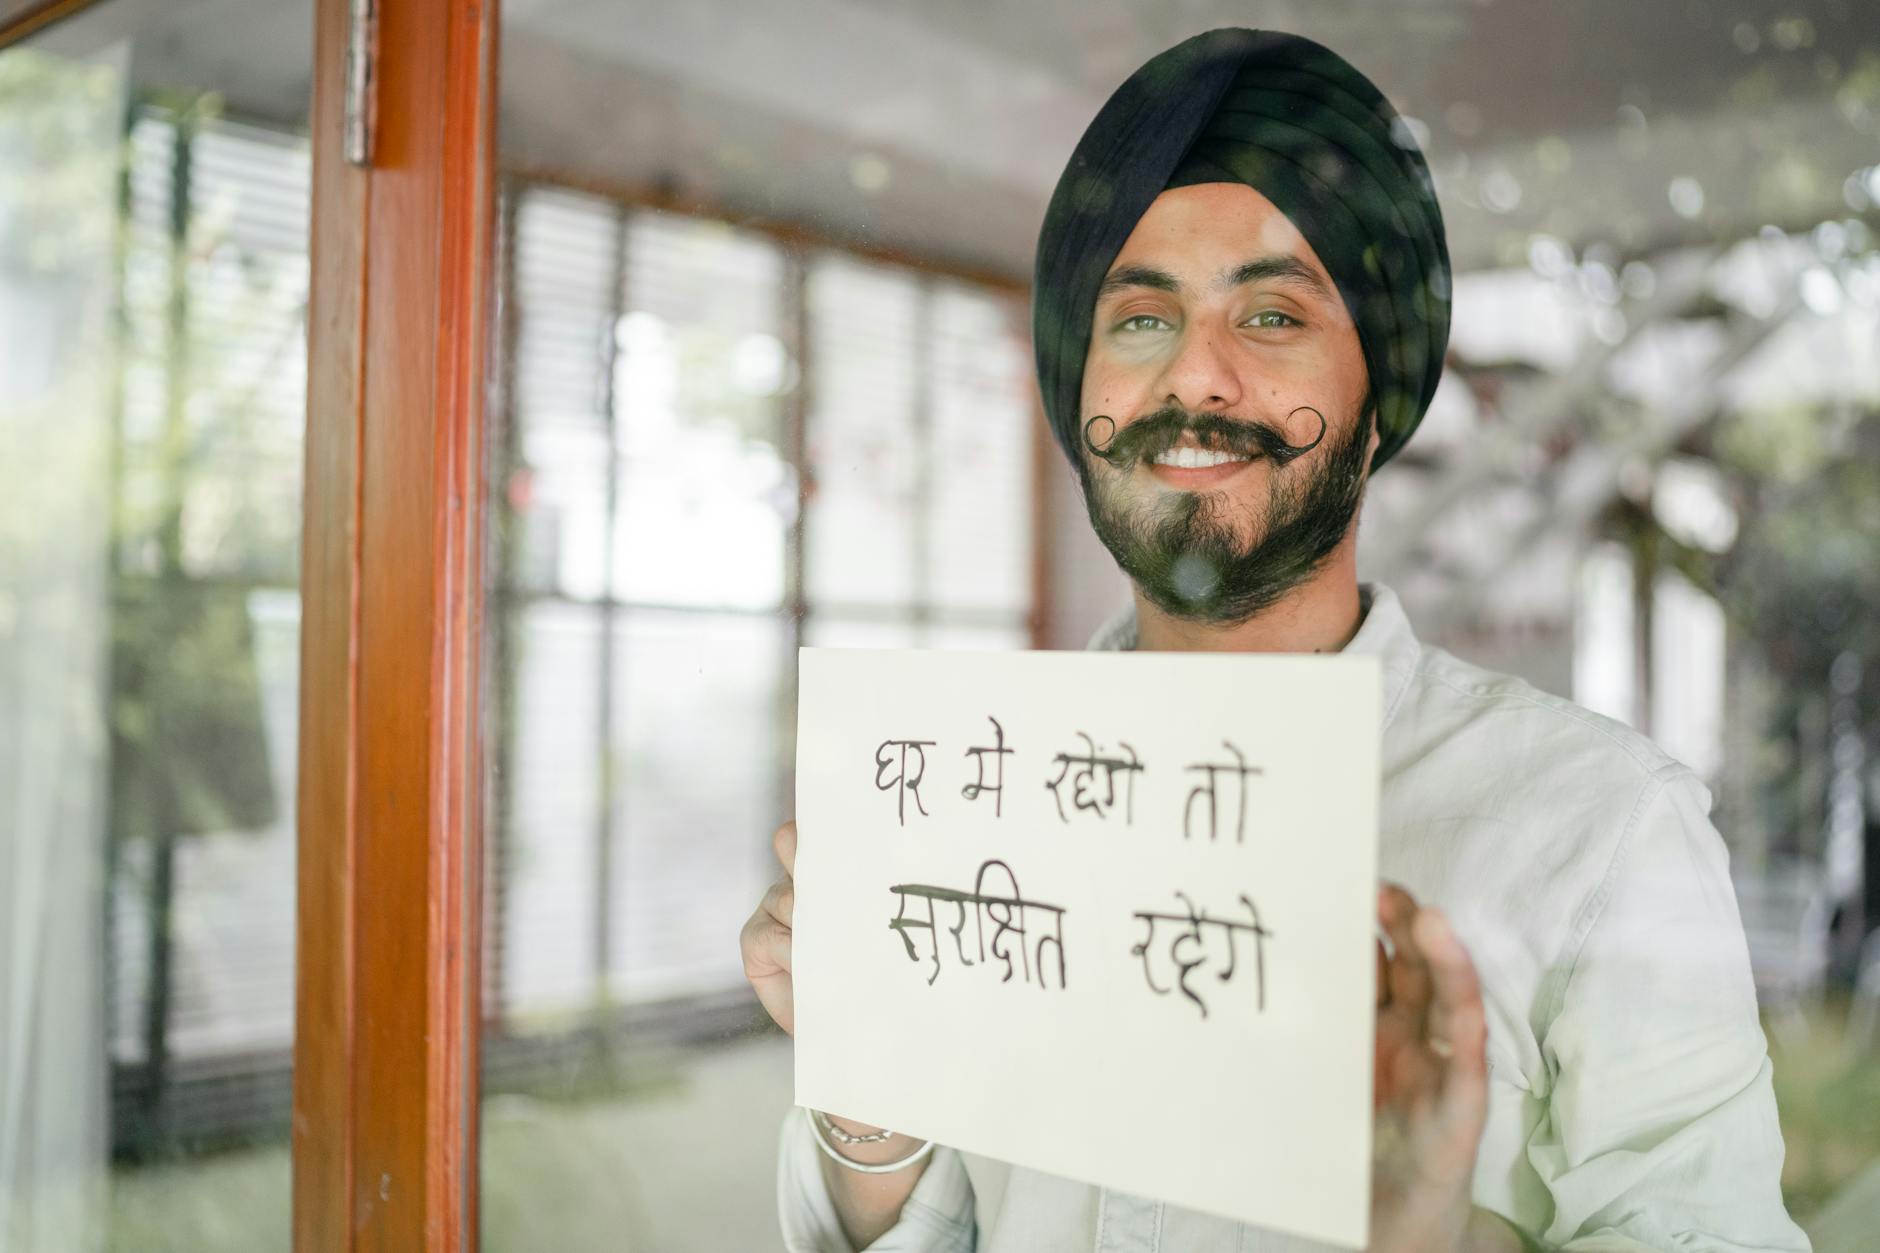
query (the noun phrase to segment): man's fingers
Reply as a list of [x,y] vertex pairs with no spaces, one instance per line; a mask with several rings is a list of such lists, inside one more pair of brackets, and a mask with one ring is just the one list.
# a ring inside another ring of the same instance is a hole
[[791,974],[785,973],[765,979],[752,981],[752,985],[763,1007],[786,1034],[793,1035],[793,980]]
[[783,878],[772,884],[760,904],[760,909],[774,918],[787,929],[793,927],[794,896],[793,879]]
[[791,820],[782,824],[773,835],[773,847],[786,875],[794,878],[794,865],[797,843],[797,829],[795,821]]
[[1441,910],[1430,908],[1420,911],[1413,924],[1414,939],[1427,960],[1433,987],[1432,1036],[1441,1041],[1453,1065],[1470,1074],[1485,1072],[1486,1025],[1479,981],[1475,966]]
[[1387,958],[1382,941],[1375,941],[1376,970],[1376,979],[1375,994],[1377,1006],[1381,1008],[1387,1003],[1389,994],[1388,981],[1389,975]]
[[1416,900],[1407,892],[1393,884],[1384,884],[1379,891],[1379,918],[1392,945],[1393,953],[1387,967],[1388,979],[1388,1002],[1402,1006],[1421,1023],[1431,992],[1428,966],[1413,937],[1412,923],[1418,911]]
[[1460,1153],[1462,1144],[1475,1145],[1487,1108],[1486,1021],[1479,980],[1472,961],[1441,910],[1427,909],[1420,912],[1414,923],[1415,939],[1429,962],[1435,992],[1430,1023],[1431,1049],[1444,1059],[1438,1088],[1437,1125]]
[[758,910],[746,923],[741,936],[741,950],[747,979],[756,980],[792,971],[792,930],[780,922],[766,907]]
[[795,821],[784,822],[773,834],[773,846],[785,876],[772,884],[741,932],[740,943],[745,973],[763,1007],[786,1033],[793,1034],[794,1022],[793,976],[794,865],[797,840]]
[[1441,910],[1433,906],[1420,910],[1412,925],[1413,937],[1432,977],[1435,1007],[1440,1012],[1449,1013],[1470,1005],[1479,1009],[1481,1004],[1479,981],[1472,961]]

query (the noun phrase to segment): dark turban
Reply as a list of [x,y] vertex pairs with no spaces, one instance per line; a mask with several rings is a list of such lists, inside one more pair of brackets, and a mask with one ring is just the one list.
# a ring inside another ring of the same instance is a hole
[[1036,252],[1032,313],[1034,345],[1044,406],[1056,437],[1075,462],[1080,457],[1080,391],[1098,289],[1123,244],[1154,198],[1169,187],[1235,181],[1257,189],[1290,219],[1323,261],[1356,325],[1378,410],[1380,442],[1372,467],[1380,466],[1406,442],[1425,412],[1437,385],[1449,331],[1450,271],[1442,219],[1424,158],[1397,112],[1370,81],[1341,57],[1313,41],[1282,33],[1224,27],[1192,38],[1150,60],[1114,92],[1081,138],[1050,200]]

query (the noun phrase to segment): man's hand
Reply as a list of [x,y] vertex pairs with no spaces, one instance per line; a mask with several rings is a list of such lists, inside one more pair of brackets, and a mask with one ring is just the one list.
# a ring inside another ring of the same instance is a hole
[[[794,1034],[793,964],[794,864],[797,846],[797,827],[793,820],[779,827],[772,840],[784,875],[770,887],[741,932],[741,947],[746,975],[764,1008],[786,1033]],[[847,1170],[818,1153],[816,1161],[845,1236],[853,1248],[865,1249],[897,1224],[906,1201],[931,1159],[926,1159],[898,1171],[876,1174]],[[887,1141],[845,1147],[841,1155],[862,1164],[878,1165],[902,1159],[919,1147],[920,1141],[895,1133]],[[872,1135],[883,1129],[831,1115],[831,1122],[852,1135]]]
[[792,926],[794,903],[793,871],[797,840],[796,824],[791,820],[778,828],[772,840],[784,874],[769,889],[741,932],[741,948],[746,976],[764,1008],[785,1032],[793,1035]]
[[1393,951],[1379,943],[1374,1085],[1375,1125],[1370,1253],[1449,1253],[1521,1246],[1512,1228],[1471,1204],[1471,1182],[1487,1107],[1486,1024],[1478,979],[1470,958],[1439,909],[1422,907],[1403,889],[1387,884],[1379,893],[1379,919]]

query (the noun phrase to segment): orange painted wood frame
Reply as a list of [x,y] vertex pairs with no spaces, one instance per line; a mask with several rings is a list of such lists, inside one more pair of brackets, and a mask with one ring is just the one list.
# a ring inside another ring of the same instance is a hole
[[22,41],[44,27],[71,15],[100,0],[0,0],[0,48]]
[[475,1250],[477,1237],[477,1003],[481,881],[479,707],[484,496],[483,399],[494,194],[493,142],[496,10],[493,0],[378,0],[377,131],[367,167],[348,165],[343,150],[348,2],[314,0],[313,179],[300,727],[297,984],[293,1118],[293,1233],[295,1253]]

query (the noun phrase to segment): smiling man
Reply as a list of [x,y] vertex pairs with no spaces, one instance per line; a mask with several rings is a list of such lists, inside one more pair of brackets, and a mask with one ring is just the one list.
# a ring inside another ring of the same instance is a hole
[[[1569,703],[1420,643],[1390,589],[1357,580],[1354,527],[1368,477],[1408,440],[1434,393],[1448,332],[1449,269],[1440,213],[1413,135],[1369,80],[1324,47],[1289,35],[1228,29],[1196,37],[1150,61],[1115,92],[1079,143],[1049,206],[1038,247],[1033,330],[1046,413],[1083,486],[1093,527],[1135,585],[1134,605],[1098,632],[1092,648],[1367,653],[1379,656],[1384,685],[1381,795],[1379,1001],[1375,1042],[1377,1110],[1370,1249],[1407,1253],[1558,1247],[1573,1250],[1806,1250],[1778,1194],[1782,1146],[1742,932],[1704,784],[1645,738]],[[786,1121],[778,1186],[790,1249],[1028,1253],[1308,1250],[1313,1243],[966,1155],[824,1113]],[[744,928],[746,971],[766,1008],[789,1031],[794,823],[775,837],[785,871]]]
[[[1210,182],[1165,190],[1143,213],[1099,289],[1081,391],[1083,454],[1076,457],[1094,529],[1135,584],[1157,629],[1272,623],[1267,612],[1307,583],[1342,549],[1347,567],[1367,468],[1376,446],[1374,408],[1356,327],[1312,247],[1270,200],[1246,185]],[[1347,605],[1332,609],[1333,631],[1356,608],[1356,574],[1344,582]],[[1345,639],[1327,637],[1313,646],[1336,649]]]

